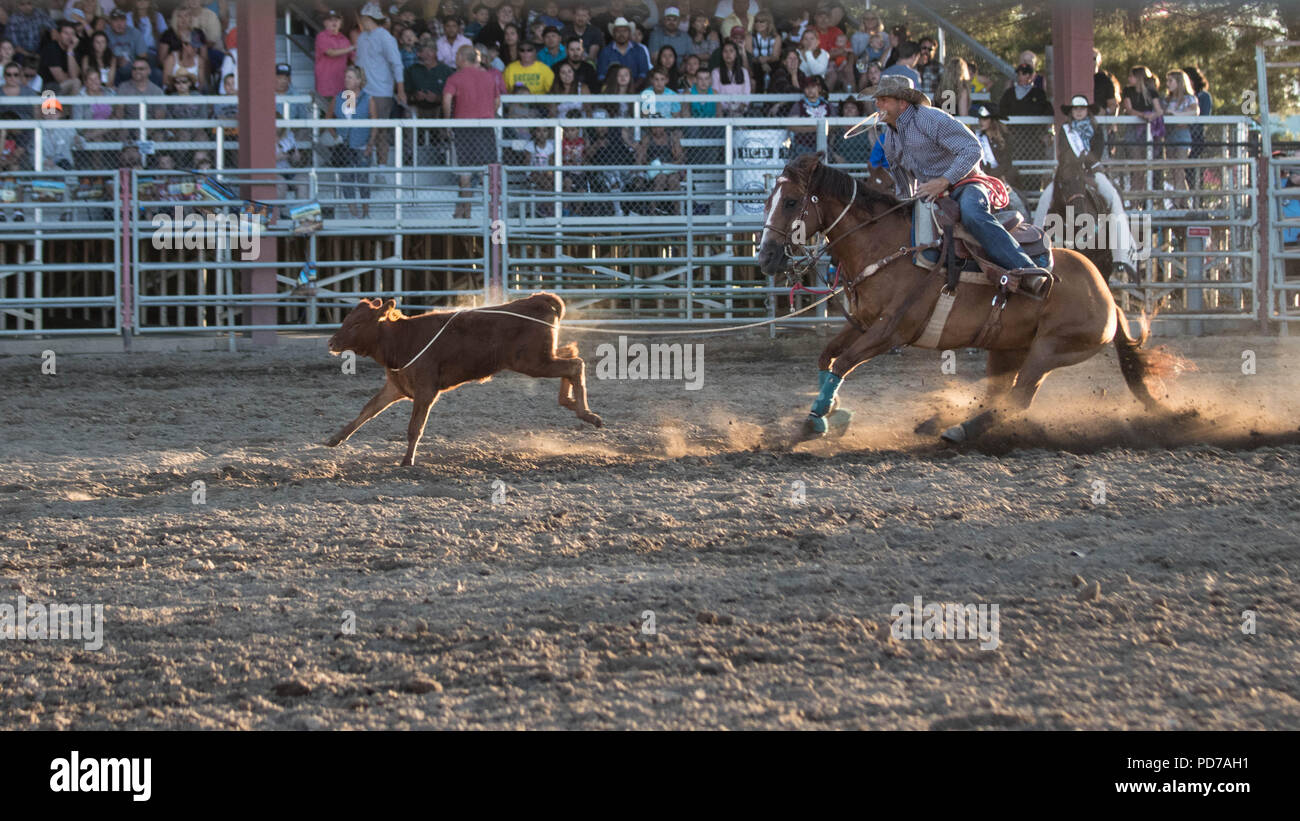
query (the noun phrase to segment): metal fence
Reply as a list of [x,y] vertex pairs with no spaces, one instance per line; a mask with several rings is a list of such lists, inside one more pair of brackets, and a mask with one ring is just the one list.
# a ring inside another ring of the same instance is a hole
[[[323,120],[308,96],[280,98],[280,166],[258,171],[233,170],[237,123],[232,119],[165,119],[175,98],[117,98],[122,117],[5,122],[29,144],[31,170],[0,171],[0,215],[21,214],[23,222],[0,223],[1,335],[62,332],[41,318],[42,309],[99,309],[100,325],[77,332],[237,332],[257,328],[285,330],[330,328],[359,295],[393,295],[411,307],[478,303],[543,287],[558,291],[572,303],[575,321],[736,324],[789,311],[786,289],[759,274],[752,261],[763,201],[781,167],[798,152],[821,151],[846,171],[864,171],[871,139],[843,140],[854,119],[782,117],[797,96],[709,97],[695,105],[742,105],[746,117],[662,117],[692,98],[510,96],[503,99],[505,114],[532,115],[490,120]],[[1260,311],[1256,158],[1250,152],[1246,117],[1166,118],[1169,130],[1195,126],[1185,147],[1151,140],[1130,118],[1102,118],[1112,144],[1103,165],[1133,211],[1151,219],[1152,250],[1135,279],[1114,286],[1147,306],[1165,296],[1165,316],[1194,320],[1251,318]],[[269,172],[278,178],[261,237],[277,244],[276,293],[255,293],[246,274],[265,265],[243,258],[237,247],[168,247],[153,220],[238,214],[246,205],[235,195],[213,197]],[[1056,162],[1051,118],[1017,118],[1009,122],[1015,178],[1029,209]],[[51,284],[50,249],[93,238],[103,258],[93,265],[112,274],[74,296]],[[296,232],[290,212],[306,203],[319,203],[321,224],[313,231]],[[249,325],[251,306],[274,306],[275,322]],[[224,98],[194,98],[194,104],[214,106]],[[790,321],[825,322],[824,312]],[[74,98],[69,107],[105,105]],[[90,170],[108,164],[126,175]]]

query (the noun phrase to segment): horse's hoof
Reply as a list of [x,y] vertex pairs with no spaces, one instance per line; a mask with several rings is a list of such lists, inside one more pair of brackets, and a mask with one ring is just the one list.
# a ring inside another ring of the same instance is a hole
[[943,440],[953,444],[958,444],[964,442],[967,437],[965,428],[961,425],[956,425],[945,430],[940,436]]
[[825,436],[829,428],[826,418],[809,415],[805,420],[802,426],[800,435],[802,440],[807,440],[820,438]]
[[836,410],[827,415],[826,419],[828,427],[828,435],[834,438],[838,438],[843,437],[846,433],[853,416],[852,411],[844,410]]
[[588,413],[579,417],[581,420],[590,424],[597,428],[603,427],[603,421],[601,417],[593,413]]

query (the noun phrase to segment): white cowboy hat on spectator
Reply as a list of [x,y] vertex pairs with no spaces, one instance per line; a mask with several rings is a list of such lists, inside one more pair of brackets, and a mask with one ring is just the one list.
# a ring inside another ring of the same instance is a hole
[[384,21],[386,18],[379,4],[375,2],[367,2],[360,11],[361,16],[369,17],[375,20]]
[[670,6],[664,10],[661,16],[666,18],[669,17],[680,17],[680,13],[678,8],[674,6]]
[[622,27],[630,29],[632,24],[624,17],[620,16],[609,24],[609,30],[611,34],[618,28]]
[[[901,99],[911,104],[928,106],[931,104],[928,96],[916,88],[911,79],[901,75],[886,75],[881,78],[871,98],[873,99],[890,98]],[[867,128],[874,126],[878,120],[878,113],[873,113],[849,129],[845,135],[846,139],[857,135]]]

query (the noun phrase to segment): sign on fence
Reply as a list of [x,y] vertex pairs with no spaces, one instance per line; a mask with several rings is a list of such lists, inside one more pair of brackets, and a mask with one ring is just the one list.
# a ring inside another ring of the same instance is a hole
[[[784,129],[755,129],[751,130],[737,130],[733,146],[734,161],[733,186],[738,193],[735,208],[741,214],[761,214],[771,185],[771,166],[784,164],[789,148],[789,132]],[[755,170],[749,170],[744,166],[766,166]]]

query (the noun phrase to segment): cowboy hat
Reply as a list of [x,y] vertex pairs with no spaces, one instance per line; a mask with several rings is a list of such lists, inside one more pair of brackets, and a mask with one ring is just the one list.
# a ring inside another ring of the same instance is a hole
[[[930,101],[927,95],[916,89],[911,79],[900,75],[884,75],[881,79],[872,95],[864,95],[861,99],[878,99],[889,97],[903,100],[911,104],[929,106]],[[875,126],[879,120],[878,111],[870,115],[850,128],[845,134],[845,139],[852,138],[867,128]]]
[[882,77],[875,90],[873,95],[875,99],[886,98],[892,98],[901,99],[911,104],[929,106],[931,102],[928,96],[923,92],[916,88],[914,83],[910,78],[896,74],[889,74]]
[[1070,115],[1073,108],[1078,107],[1087,107],[1090,113],[1095,115],[1099,110],[1098,106],[1090,103],[1085,95],[1074,95],[1068,104],[1063,104],[1059,107],[1064,115]]
[[632,25],[625,17],[620,16],[609,24],[609,31],[612,35],[617,28],[622,27],[631,29]]
[[995,114],[989,106],[983,103],[977,103],[970,111],[970,116],[980,119],[986,119],[1007,120],[1006,116]]

